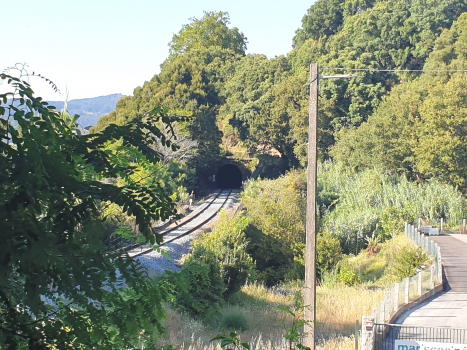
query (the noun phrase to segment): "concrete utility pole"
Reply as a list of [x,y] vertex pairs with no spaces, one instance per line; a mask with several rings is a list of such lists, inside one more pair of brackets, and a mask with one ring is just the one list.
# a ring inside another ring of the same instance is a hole
[[305,341],[305,345],[311,349],[315,350],[316,300],[316,267],[317,207],[317,149],[318,127],[318,103],[319,83],[320,79],[327,79],[350,78],[357,77],[357,75],[351,75],[319,76],[319,71],[318,64],[312,63],[310,66],[310,87],[309,110],[308,168],[307,187],[306,233],[306,250],[305,265],[304,318],[308,322],[304,328],[306,334]]
[[306,248],[305,267],[304,316],[305,320],[309,322],[305,325],[304,330],[306,334],[305,341],[305,346],[315,350],[315,329],[316,307],[316,218],[317,165],[317,128],[318,106],[319,74],[317,63],[310,64],[310,87],[309,110],[308,166],[307,191],[306,230]]

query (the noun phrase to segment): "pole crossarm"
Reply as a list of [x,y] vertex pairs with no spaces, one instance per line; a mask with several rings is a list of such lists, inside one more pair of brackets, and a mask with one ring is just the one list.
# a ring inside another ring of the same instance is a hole
[[359,76],[360,75],[352,74],[348,74],[346,75],[340,75],[324,76],[320,76],[319,79],[333,79],[350,78],[355,78]]

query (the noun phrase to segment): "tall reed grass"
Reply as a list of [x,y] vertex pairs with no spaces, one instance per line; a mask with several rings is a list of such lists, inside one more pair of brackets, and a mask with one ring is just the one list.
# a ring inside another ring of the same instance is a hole
[[366,237],[374,233],[382,233],[402,231],[405,221],[414,223],[418,218],[422,218],[433,224],[439,223],[442,217],[447,225],[455,225],[460,223],[467,213],[466,201],[456,187],[433,180],[425,182],[410,182],[403,176],[391,175],[375,169],[371,169],[356,173],[348,169],[344,169],[332,162],[326,162],[319,165],[318,172],[318,177],[320,188],[323,193],[329,193],[338,198],[337,204],[322,216],[321,225],[323,229],[340,238],[349,247],[348,251],[356,253],[364,246]]

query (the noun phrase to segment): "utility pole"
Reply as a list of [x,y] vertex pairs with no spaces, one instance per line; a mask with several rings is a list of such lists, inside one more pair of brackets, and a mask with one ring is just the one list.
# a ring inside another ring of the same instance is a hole
[[357,75],[351,75],[319,76],[319,71],[318,64],[312,63],[310,66],[310,87],[309,110],[308,160],[307,191],[306,232],[305,280],[304,303],[305,307],[304,312],[304,318],[307,322],[304,328],[305,336],[305,345],[312,350],[316,348],[315,340],[316,310],[316,260],[317,216],[317,149],[318,127],[318,103],[319,83],[320,79],[327,79],[350,78],[357,77]]
[[305,324],[304,331],[306,335],[305,340],[305,345],[311,349],[315,350],[316,287],[316,202],[317,180],[317,134],[319,75],[318,64],[312,63],[310,66],[310,86],[309,111],[308,159],[307,192],[306,227],[306,251],[305,264],[304,319],[309,322]]

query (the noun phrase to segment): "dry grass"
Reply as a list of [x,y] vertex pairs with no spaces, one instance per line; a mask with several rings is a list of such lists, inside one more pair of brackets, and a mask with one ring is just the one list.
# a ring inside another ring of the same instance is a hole
[[361,321],[363,315],[370,315],[372,311],[384,297],[384,290],[361,287],[350,287],[343,285],[331,287],[321,286],[317,288],[317,316],[318,326],[317,330],[319,335],[327,335],[335,333],[349,336],[354,333],[356,320]]
[[331,338],[327,341],[319,341],[318,339],[317,349],[322,350],[354,350],[355,348],[355,340],[354,336],[346,337],[340,336],[336,336]]
[[[384,287],[393,282],[393,278],[385,268],[391,264],[392,258],[411,243],[407,237],[400,235],[390,241],[383,243],[381,251],[376,256],[370,256],[365,252],[354,257],[349,257],[349,263],[356,268],[358,272],[362,274],[364,283],[358,286],[347,286],[334,280],[317,287],[317,327],[318,349],[326,350],[355,349],[355,341],[354,337],[356,320],[360,321],[363,315],[370,315],[373,310],[384,296]],[[293,319],[291,315],[277,309],[278,305],[293,309],[299,304],[304,286],[300,283],[289,283],[270,288],[260,284],[253,283],[245,286],[229,300],[229,304],[220,310],[221,315],[233,311],[242,313],[248,321],[249,329],[238,333],[243,341],[250,342],[250,349],[286,349],[290,348],[285,342],[283,336],[292,325]],[[217,349],[216,344],[210,344],[209,340],[217,335],[231,329],[222,329],[212,320],[196,320],[172,310],[168,310],[167,333],[164,343],[172,345],[176,348],[193,349]]]
[[[219,311],[223,313],[233,309],[244,314],[249,321],[250,329],[238,333],[243,341],[247,341],[252,344],[251,348],[264,349],[286,349],[288,345],[284,342],[283,335],[292,324],[293,317],[277,309],[276,306],[286,306],[293,309],[297,302],[296,294],[302,290],[302,286],[296,283],[270,288],[257,284],[250,284],[243,287],[241,291],[232,298],[231,304]],[[317,290],[317,327],[318,349],[355,349],[354,343],[355,321],[365,315],[369,315],[373,309],[383,296],[383,292],[379,290],[374,290],[361,287],[350,287],[342,285],[337,285],[333,287],[319,286]],[[172,310],[168,310],[167,334],[163,343],[181,347],[195,349],[215,349],[214,345],[209,347],[209,340],[225,330],[214,327],[205,326],[202,321],[196,320]]]
[[[348,337],[337,336],[327,341],[320,339],[317,340],[317,350],[351,350],[355,349],[355,340],[354,336]],[[269,340],[263,340],[261,335],[248,342],[251,349],[260,350],[289,350],[297,348],[293,345],[292,347],[283,339],[277,342],[273,342]],[[187,341],[176,348],[191,350],[222,350],[221,346],[219,342],[214,342],[207,344],[199,338],[196,341],[193,337],[191,341]]]

